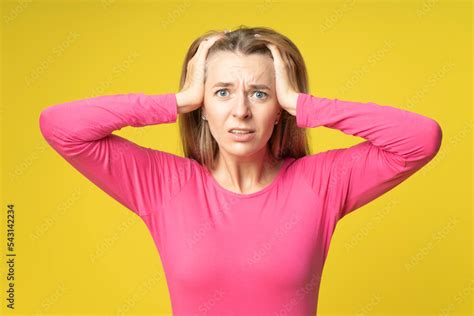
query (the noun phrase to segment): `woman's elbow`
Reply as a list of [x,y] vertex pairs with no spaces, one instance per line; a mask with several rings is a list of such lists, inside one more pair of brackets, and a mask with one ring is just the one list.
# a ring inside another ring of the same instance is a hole
[[53,129],[54,131],[53,125],[50,119],[49,110],[49,108],[45,108],[40,112],[39,119],[39,126],[41,133],[46,140],[51,140],[54,134]]
[[429,161],[435,157],[439,151],[442,141],[443,136],[442,129],[440,125],[437,121],[433,119],[429,119],[425,127],[424,140],[423,139],[424,145],[424,153],[425,158]]

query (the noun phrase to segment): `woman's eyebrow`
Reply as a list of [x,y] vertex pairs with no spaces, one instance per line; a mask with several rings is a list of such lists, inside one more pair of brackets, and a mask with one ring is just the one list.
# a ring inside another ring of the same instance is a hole
[[[263,89],[270,90],[271,90],[271,88],[264,84],[250,84],[249,86],[252,88],[256,89],[260,89],[265,90]],[[223,87],[233,87],[234,85],[233,83],[229,82],[217,82],[217,83],[213,85],[213,88],[218,86]]]

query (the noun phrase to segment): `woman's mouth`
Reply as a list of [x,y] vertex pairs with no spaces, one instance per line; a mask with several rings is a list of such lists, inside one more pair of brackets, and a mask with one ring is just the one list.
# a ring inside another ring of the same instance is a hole
[[254,131],[232,129],[229,132],[233,140],[241,142],[248,141],[252,139],[254,137],[255,133]]

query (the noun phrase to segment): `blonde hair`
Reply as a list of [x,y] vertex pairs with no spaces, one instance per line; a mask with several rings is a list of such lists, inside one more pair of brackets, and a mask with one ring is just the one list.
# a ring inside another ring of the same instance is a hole
[[[297,92],[307,93],[308,85],[307,70],[302,56],[294,43],[285,36],[268,27],[255,27],[251,28],[241,25],[237,29],[226,33],[225,37],[215,42],[208,52],[207,58],[216,52],[221,51],[238,52],[245,55],[256,54],[267,55],[273,59],[271,52],[266,46],[265,41],[277,46],[288,69],[290,83]],[[208,124],[201,117],[203,111],[199,108],[193,111],[179,115],[179,126],[184,156],[193,159],[211,169],[213,168],[219,149],[218,145],[211,133]],[[299,158],[309,153],[309,146],[305,128],[299,128],[296,123],[296,117],[283,110],[278,123],[275,127],[268,143],[273,159],[280,160],[289,157]],[[211,30],[207,32],[195,40],[189,48],[184,60],[179,87],[180,91],[184,85],[187,71],[187,64],[196,52],[201,41],[205,38],[220,31]],[[260,34],[259,38],[253,35]]]

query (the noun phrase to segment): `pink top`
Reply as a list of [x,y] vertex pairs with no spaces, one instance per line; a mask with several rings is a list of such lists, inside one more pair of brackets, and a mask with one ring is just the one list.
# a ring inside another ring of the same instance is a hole
[[175,94],[147,95],[140,93],[129,93],[79,100],[44,108],[39,119],[41,132],[49,144],[75,168],[97,186],[143,219],[153,238],[160,255],[168,284],[174,315],[315,315],[321,275],[335,225],[342,217],[395,187],[430,161],[439,150],[443,132],[434,119],[394,107],[316,97],[300,92],[297,102],[296,117],[298,127],[309,128],[323,126],[366,139],[353,146],[312,154],[298,159],[287,157],[273,182],[258,192],[241,194],[230,191],[221,186],[205,168],[195,160],[138,145],[111,132],[127,126],[139,127],[155,124],[177,122],[177,106]]

